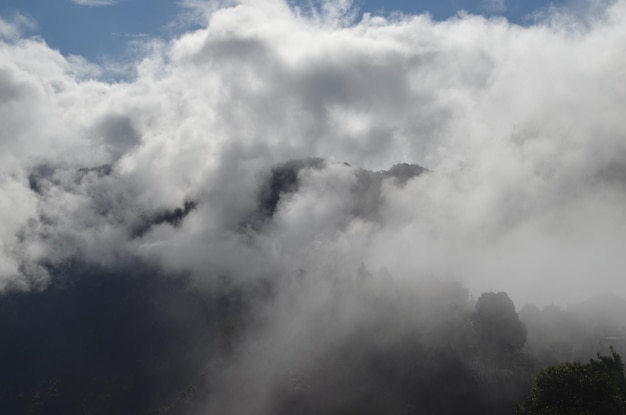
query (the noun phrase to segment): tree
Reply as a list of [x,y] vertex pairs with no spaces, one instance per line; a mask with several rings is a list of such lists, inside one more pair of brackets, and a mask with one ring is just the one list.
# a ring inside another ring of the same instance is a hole
[[624,365],[619,355],[611,347],[611,354],[607,356],[597,355],[597,360],[591,358],[589,363],[583,364],[579,362],[567,363],[545,369],[538,375],[529,394],[521,405],[516,408],[516,415],[626,415],[626,381],[624,373]]
[[527,337],[527,331],[524,323],[520,321],[513,302],[505,292],[493,293],[495,292],[489,292],[481,295],[477,301],[472,319],[478,335],[484,347],[493,351],[503,352],[518,351],[523,347]]

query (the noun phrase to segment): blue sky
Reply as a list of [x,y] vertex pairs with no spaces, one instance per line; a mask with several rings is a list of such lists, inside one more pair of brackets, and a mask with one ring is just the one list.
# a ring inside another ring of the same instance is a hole
[[[3,0],[0,5],[0,17],[10,18],[18,13],[32,19],[38,26],[28,34],[41,36],[52,47],[67,55],[71,54],[80,55],[92,61],[118,57],[128,51],[128,45],[132,40],[148,36],[168,38],[176,33],[174,22],[183,10],[181,2],[170,0]],[[516,24],[527,24],[533,12],[544,9],[550,5],[561,5],[568,0],[557,0],[550,2],[543,0],[528,0],[514,3],[504,0],[355,0],[354,4],[361,13],[385,14],[395,11],[401,11],[405,13],[430,13],[436,20],[444,20],[463,10],[470,13],[490,16],[497,15],[503,16]]]

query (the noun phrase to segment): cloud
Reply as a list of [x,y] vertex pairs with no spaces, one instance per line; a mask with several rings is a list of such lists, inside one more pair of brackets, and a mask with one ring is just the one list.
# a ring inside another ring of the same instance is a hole
[[[81,59],[64,57],[37,39],[0,44],[0,119],[5,127],[0,134],[3,205],[11,214],[2,218],[2,279],[4,287],[45,281],[45,268],[77,256],[103,264],[123,256],[140,257],[172,271],[188,270],[199,278],[212,274],[230,274],[246,279],[310,268],[340,274],[367,262],[374,270],[385,266],[395,275],[443,275],[464,280],[473,290],[500,289],[527,300],[534,298],[572,300],[591,290],[625,292],[616,276],[624,261],[616,250],[626,233],[620,218],[623,199],[623,94],[619,87],[624,63],[618,48],[622,41],[624,2],[617,2],[593,18],[585,30],[551,19],[525,28],[469,14],[436,24],[426,16],[370,17],[346,23],[341,10],[321,11],[323,17],[303,16],[281,1],[243,2],[206,10],[207,25],[166,42],[148,39],[132,80],[116,83],[98,80],[98,69]],[[260,231],[242,231],[241,224],[256,206],[258,193],[273,166],[286,160],[320,156],[332,162],[324,170],[302,170],[300,191],[281,201],[271,224]],[[373,170],[387,169],[400,161],[426,165],[433,173],[402,186],[385,181],[375,217],[354,217],[353,188],[359,186],[358,166]],[[189,199],[198,204],[177,227],[163,221],[139,236],[136,231],[159,212],[180,210]]]
[[31,31],[37,28],[37,23],[30,17],[18,13],[11,17],[13,18],[7,20],[0,17],[0,39],[15,40],[21,37],[25,31]]
[[[185,290],[164,308],[156,307],[133,285],[138,304],[152,304],[146,322],[163,313],[174,327],[206,327],[229,333],[231,320],[179,324],[179,304],[190,304],[189,316],[220,313],[249,322],[208,389],[218,391],[208,407],[218,413],[278,413],[276,393],[302,384],[301,374],[326,372],[340,353],[356,357],[351,379],[359,378],[360,352],[402,357],[407,343],[427,355],[427,346],[445,344],[468,303],[467,287],[475,297],[485,291],[507,291],[518,307],[527,302],[566,304],[606,291],[626,297],[623,279],[626,195],[624,54],[626,3],[621,0],[580,19],[554,11],[527,28],[479,16],[463,15],[438,23],[425,16],[355,17],[348,9],[319,8],[318,15],[297,12],[284,1],[266,0],[202,6],[204,24],[169,41],[145,38],[127,81],[107,82],[106,69],[49,48],[42,39],[7,36],[0,43],[0,257],[0,290],[36,290],[84,275],[80,263],[97,275],[111,273],[124,282],[118,290],[128,293],[126,272],[154,279],[158,293],[171,291],[170,279],[180,276],[209,303],[190,303]],[[272,299],[244,319],[236,308],[255,296]],[[223,288],[228,295],[221,309],[208,308]],[[403,161],[429,168],[405,167],[388,168]],[[231,392],[245,390],[246,400],[232,397]],[[345,389],[359,396],[359,383]],[[400,174],[407,168],[423,174]]]
[[116,3],[116,0],[71,0],[76,4],[86,6],[108,6]]

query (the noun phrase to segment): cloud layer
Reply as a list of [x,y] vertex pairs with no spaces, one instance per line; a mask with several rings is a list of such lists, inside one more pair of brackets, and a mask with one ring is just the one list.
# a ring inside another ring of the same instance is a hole
[[[359,19],[344,6],[326,7],[315,13],[290,8],[285,1],[265,0],[206,8],[206,26],[167,42],[155,39],[144,42],[144,57],[136,63],[132,81],[110,83],[97,79],[100,69],[80,59],[64,57],[38,39],[19,38],[15,23],[0,21],[0,126],[0,288],[45,286],[50,270],[76,257],[106,265],[131,256],[175,272],[186,271],[201,281],[228,274],[243,280],[272,275],[290,275],[302,270],[318,276],[352,274],[362,262],[372,269],[386,268],[402,282],[426,275],[463,281],[475,293],[486,289],[507,290],[517,301],[564,302],[579,300],[591,292],[608,291],[626,295],[626,287],[620,275],[626,264],[621,248],[626,240],[624,140],[626,3],[619,1],[582,19],[555,11],[533,26],[519,27],[502,20],[468,15],[437,23],[425,16],[381,17],[366,15]],[[325,168],[301,170],[299,191],[282,199],[270,224],[260,229],[242,229],[242,222],[255,208],[259,192],[276,163],[315,156],[329,160]],[[353,215],[359,167],[375,170],[386,169],[399,162],[418,163],[432,172],[403,184],[383,180],[376,218]],[[197,204],[176,226],[164,220],[139,233],[135,231],[162,213],[184,208],[186,200]]]

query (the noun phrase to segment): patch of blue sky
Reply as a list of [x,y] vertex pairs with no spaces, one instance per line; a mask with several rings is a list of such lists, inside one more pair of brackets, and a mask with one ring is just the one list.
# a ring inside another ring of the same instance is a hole
[[386,15],[394,11],[399,11],[409,14],[421,14],[428,13],[434,20],[445,20],[456,15],[462,11],[472,14],[476,14],[488,16],[501,16],[516,24],[527,24],[531,22],[531,17],[536,11],[540,11],[554,5],[562,5],[565,0],[550,1],[540,0],[511,1],[503,0],[422,0],[418,1],[392,0],[383,1],[377,0],[358,0],[354,3],[363,11]]
[[[181,28],[171,24],[178,19],[183,11],[183,2],[170,0],[3,0],[0,4],[0,16],[6,19],[16,15],[26,16],[37,23],[37,28],[31,28],[31,35],[37,35],[44,39],[51,47],[57,49],[65,55],[78,55],[95,62],[119,59],[132,53],[130,46],[133,40],[152,37],[168,39],[176,35]],[[353,5],[358,11],[357,20],[364,12],[376,15],[389,15],[398,11],[405,14],[421,14],[428,13],[434,20],[444,20],[456,15],[461,11],[473,14],[480,14],[488,17],[501,16],[516,24],[528,24],[533,22],[530,16],[553,5],[558,6],[574,0],[527,0],[514,2],[507,0],[354,0]],[[292,0],[290,4],[304,7],[315,6],[321,0]]]
[[125,54],[130,40],[143,37],[167,37],[172,35],[169,24],[180,12],[180,6],[173,0],[123,0],[112,2],[101,0],[79,0],[75,2],[68,0],[3,0],[0,6],[0,17],[9,18],[19,13],[31,18],[38,24],[35,33],[42,38],[53,48],[57,49],[65,55],[75,54],[96,61]]

